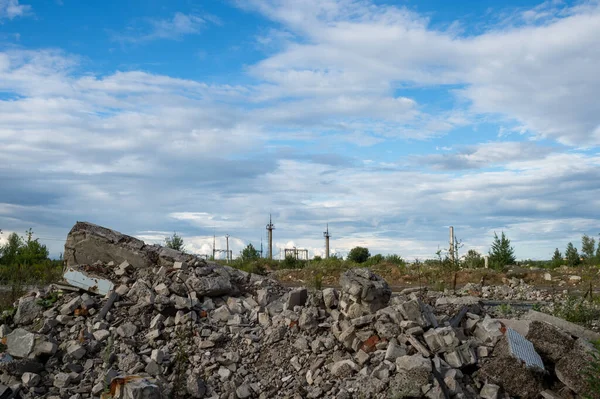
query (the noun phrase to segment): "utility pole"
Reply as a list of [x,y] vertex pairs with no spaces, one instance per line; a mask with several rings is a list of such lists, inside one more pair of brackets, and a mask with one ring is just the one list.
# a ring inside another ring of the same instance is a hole
[[217,236],[213,235],[213,242],[212,255],[212,259],[213,261],[217,259],[215,257],[216,247],[216,237]]
[[450,240],[449,242],[450,246],[449,251],[450,259],[454,264],[455,258],[455,254],[454,235],[454,230],[453,226],[450,226],[449,228]]
[[325,259],[329,259],[330,254],[330,250],[329,241],[330,237],[331,237],[328,230],[328,223],[327,226],[326,232],[323,233],[325,238]]
[[261,245],[260,252],[261,256],[259,257],[263,258],[263,245],[262,236],[261,238]]
[[230,261],[229,241],[229,234],[227,234],[226,237],[226,253],[227,263],[231,262]]
[[266,228],[268,232],[268,239],[269,243],[268,256],[269,259],[272,259],[272,252],[273,248],[272,243],[273,236],[272,231],[275,229],[273,224],[272,223],[272,219],[270,214],[270,219],[269,223],[266,227]]

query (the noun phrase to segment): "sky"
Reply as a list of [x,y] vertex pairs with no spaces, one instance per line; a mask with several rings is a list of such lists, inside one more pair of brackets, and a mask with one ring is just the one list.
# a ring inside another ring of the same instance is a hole
[[217,248],[224,249],[226,234],[235,257],[248,243],[266,248],[266,224],[273,215],[275,257],[285,248],[307,248],[311,255],[324,255],[323,233],[328,223],[332,252],[344,255],[354,246],[367,246],[372,253],[399,254],[408,259],[433,257],[439,248],[447,248],[449,225],[466,250],[488,251],[495,232],[505,231],[520,259],[549,259],[556,246],[563,251],[569,240],[579,247],[582,234],[598,237],[600,212],[600,72],[600,1],[568,1],[320,0],[105,1],[96,3],[71,0],[0,0],[0,241],[31,228],[55,257],[63,251],[64,239],[75,221],[90,221],[158,244],[175,231],[183,237],[189,252],[210,254],[214,234]]

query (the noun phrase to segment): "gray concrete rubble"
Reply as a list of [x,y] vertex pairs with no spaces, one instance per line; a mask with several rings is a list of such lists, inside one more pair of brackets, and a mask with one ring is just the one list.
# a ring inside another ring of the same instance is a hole
[[586,397],[590,388],[583,372],[593,357],[594,348],[588,343],[594,332],[544,314],[530,313],[526,319],[497,318],[471,293],[483,287],[470,287],[463,297],[410,289],[394,296],[386,282],[366,268],[347,270],[340,278],[340,289],[285,288],[276,281],[167,249],[88,223],[77,223],[69,234],[65,248],[68,269],[108,283],[108,290],[83,280],[78,289],[32,292],[15,303],[16,313],[0,325],[4,353],[0,354],[0,397],[92,399],[152,399],[176,397],[203,398],[382,398],[426,397],[431,399],[462,398],[527,398]]

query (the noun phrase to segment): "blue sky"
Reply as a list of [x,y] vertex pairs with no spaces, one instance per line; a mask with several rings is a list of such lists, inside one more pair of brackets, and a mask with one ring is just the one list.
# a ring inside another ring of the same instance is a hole
[[175,230],[183,236],[191,252],[209,253],[214,233],[221,248],[228,233],[235,254],[250,242],[259,246],[270,212],[275,223],[275,252],[295,245],[322,254],[324,224],[329,223],[334,251],[343,254],[356,245],[367,245],[373,253],[398,253],[407,258],[431,258],[439,247],[446,247],[448,226],[452,225],[467,248],[487,252],[495,231],[506,231],[520,258],[549,258],[556,246],[563,250],[569,240],[578,245],[582,234],[597,236],[600,183],[600,104],[596,99],[600,84],[600,6],[598,1],[481,1],[475,2],[350,0],[247,0],[102,2],[0,0],[0,217],[1,241],[12,231],[23,232],[31,226],[57,256],[68,231],[76,220],[88,220],[156,243]]

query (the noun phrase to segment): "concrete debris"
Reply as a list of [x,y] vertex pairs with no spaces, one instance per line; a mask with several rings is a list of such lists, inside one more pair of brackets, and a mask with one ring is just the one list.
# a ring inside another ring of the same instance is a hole
[[355,318],[367,314],[374,313],[378,310],[386,307],[391,297],[391,290],[386,281],[369,270],[365,268],[356,268],[344,272],[340,278],[341,293],[339,305],[343,314],[350,318]]
[[533,310],[531,310],[523,317],[528,320],[543,322],[550,324],[559,329],[573,336],[586,339],[592,341],[596,341],[600,340],[600,334],[573,323],[567,321],[554,316],[553,316]]
[[[409,289],[393,296],[386,282],[366,268],[350,269],[340,277],[340,289],[285,288],[273,280],[143,242],[102,227],[78,222],[68,235],[65,252],[71,285],[56,292],[41,292],[23,297],[16,305],[16,314],[0,326],[0,337],[6,348],[0,359],[0,397],[92,399],[124,399],[181,397],[200,398],[353,398],[424,397],[433,399],[472,398],[500,399],[509,396],[527,398],[585,395],[587,384],[581,371],[593,355],[587,339],[595,337],[593,332],[551,316],[529,312],[527,320],[495,319],[473,292],[483,295],[512,295],[524,286],[516,276],[503,288],[472,285],[464,297]],[[51,295],[56,301],[37,302]]]

